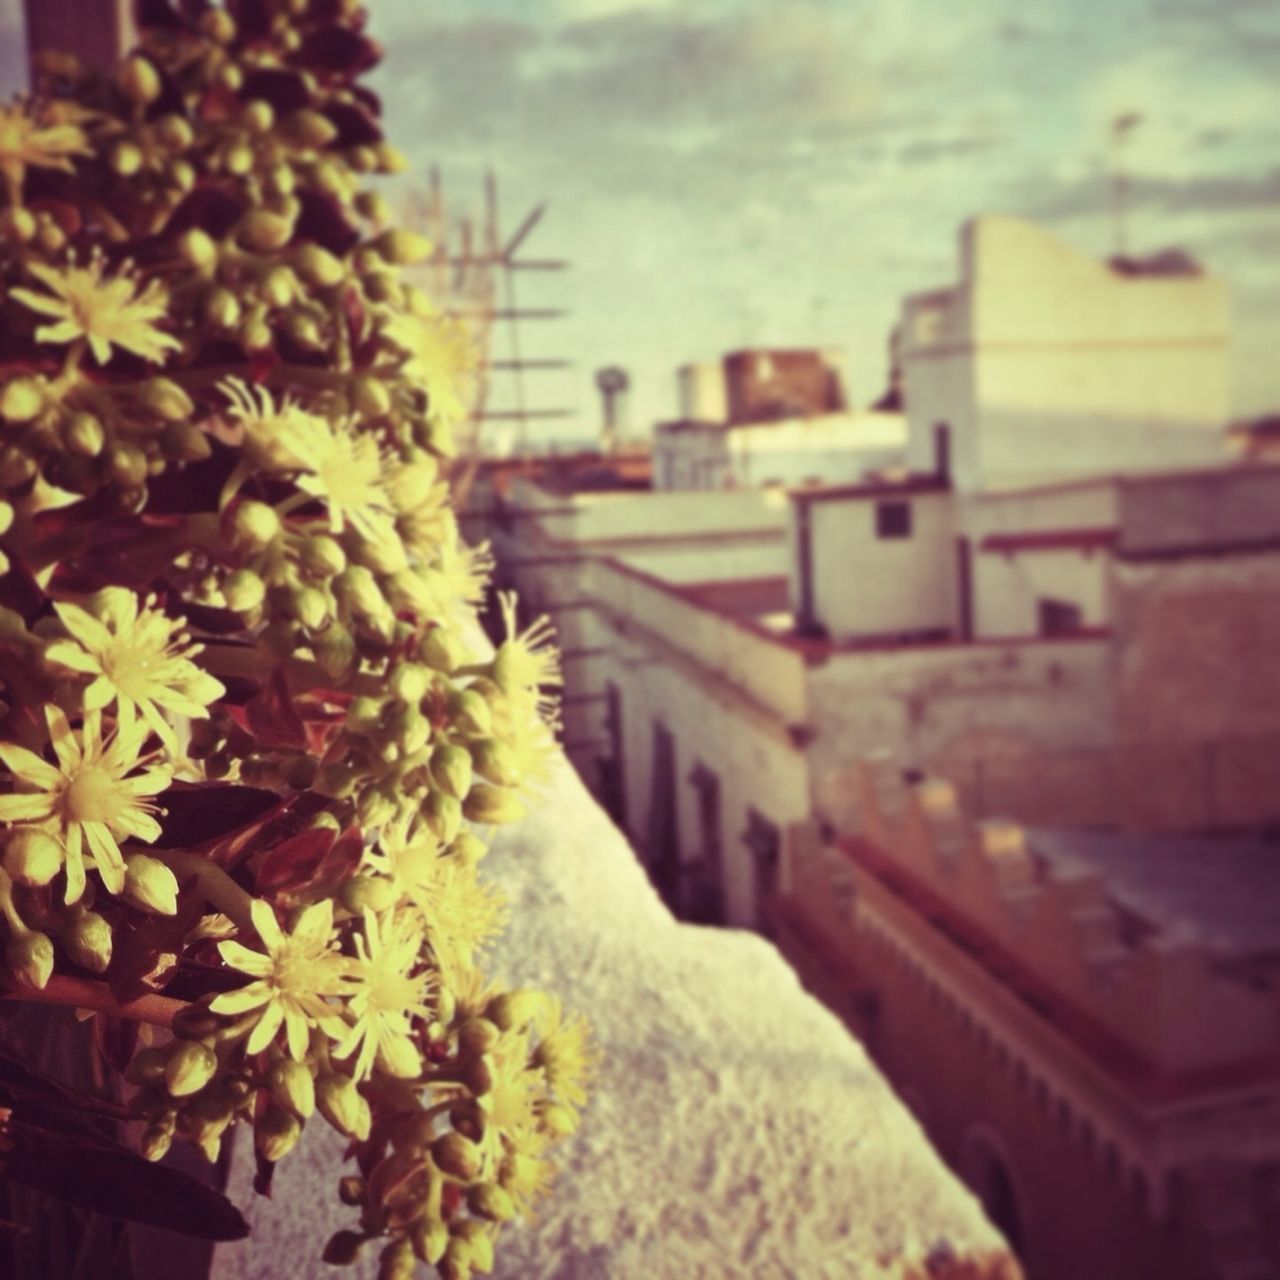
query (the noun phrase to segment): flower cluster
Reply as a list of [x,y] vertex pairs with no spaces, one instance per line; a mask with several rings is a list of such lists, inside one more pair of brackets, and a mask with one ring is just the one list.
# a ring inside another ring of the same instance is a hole
[[166,1031],[138,1030],[128,1072],[146,1156],[159,1159],[179,1135],[215,1158],[229,1125],[251,1124],[263,1169],[285,1156],[315,1114],[350,1138],[356,1170],[339,1187],[359,1221],[330,1239],[324,1257],[339,1264],[380,1238],[382,1277],[408,1276],[420,1259],[449,1279],[489,1270],[499,1225],[528,1212],[549,1183],[552,1144],[575,1129],[594,1055],[584,1022],[545,994],[492,988],[477,968],[506,915],[500,894],[476,876],[489,828],[519,818],[554,749],[559,668],[545,619],[521,626],[514,597],[501,597],[502,632],[491,649],[474,628],[491,560],[461,542],[449,501],[446,460],[480,372],[468,335],[398,274],[431,251],[421,236],[387,227],[385,203],[362,179],[400,167],[357,76],[377,59],[357,6],[258,0],[195,9],[154,1],[142,45],[108,85],[64,66],[37,98],[0,108],[0,276],[8,302],[0,335],[0,929],[10,990],[101,987],[104,1020],[142,996],[164,994]]

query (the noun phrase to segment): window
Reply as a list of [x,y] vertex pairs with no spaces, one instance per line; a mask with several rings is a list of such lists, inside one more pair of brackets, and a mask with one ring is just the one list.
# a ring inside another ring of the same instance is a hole
[[653,742],[647,848],[649,872],[656,888],[670,907],[676,907],[680,861],[676,785],[676,748],[673,733],[660,723],[653,724]]
[[887,501],[876,504],[876,534],[878,538],[910,538],[912,534],[911,504],[906,502]]
[[1039,634],[1043,636],[1052,636],[1072,633],[1083,629],[1083,615],[1080,606],[1073,603],[1049,598],[1041,598],[1038,602],[1038,614]]
[[757,928],[768,935],[767,906],[778,890],[781,854],[781,834],[778,827],[753,808],[748,808],[747,829],[741,837],[751,856],[753,867],[753,882]]
[[724,922],[721,848],[722,844],[721,821],[720,779],[716,773],[700,763],[690,772],[689,781],[695,791],[700,849],[698,859],[686,866],[685,903],[686,917],[696,923],[719,924]]

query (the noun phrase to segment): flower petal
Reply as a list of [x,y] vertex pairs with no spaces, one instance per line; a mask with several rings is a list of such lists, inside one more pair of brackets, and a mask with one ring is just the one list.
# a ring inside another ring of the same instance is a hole
[[258,977],[262,977],[271,972],[273,966],[270,957],[254,951],[233,940],[229,940],[219,943],[218,950],[223,961],[231,967]]
[[6,765],[16,778],[48,791],[56,787],[63,781],[63,776],[58,770],[32,751],[12,743],[0,742],[0,760]]
[[281,1002],[278,998],[265,1006],[261,1017],[250,1036],[246,1046],[247,1053],[259,1052],[272,1042],[283,1021],[284,1014]]
[[270,986],[263,982],[253,982],[242,988],[221,994],[211,1002],[210,1007],[213,1012],[228,1015],[235,1015],[259,1008],[272,998],[273,992]]

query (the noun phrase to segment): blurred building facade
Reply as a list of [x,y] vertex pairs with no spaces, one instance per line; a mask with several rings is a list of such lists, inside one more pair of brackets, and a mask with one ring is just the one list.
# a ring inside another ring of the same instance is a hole
[[[492,535],[501,571],[559,626],[566,655],[566,744],[577,768],[629,836],[663,894],[687,917],[776,932],[807,978],[867,1041],[960,1170],[1021,1249],[1034,1280],[1087,1276],[1260,1279],[1276,1261],[1274,1203],[1280,1145],[1275,1079],[1280,1056],[1270,940],[1253,935],[1223,957],[1157,903],[1135,907],[1118,893],[1121,844],[1084,873],[1051,850],[1098,830],[1163,849],[1192,836],[1227,841],[1198,860],[1226,878],[1280,828],[1280,680],[1265,637],[1280,635],[1280,468],[1227,462],[1225,290],[1206,275],[1123,272],[1081,257],[1035,226],[982,218],[963,230],[961,284],[905,302],[901,326],[905,419],[898,464],[869,464],[847,426],[848,455],[822,474],[785,474],[784,486],[724,488],[732,431],[784,432],[791,423],[732,424],[732,396],[724,394],[724,422],[660,428],[651,491],[589,492],[527,476],[479,502],[473,531]],[[920,829],[913,779],[928,779],[943,850],[910,864]],[[892,917],[905,942],[885,943],[876,905],[908,872],[917,892]],[[719,407],[714,375],[684,377],[685,409]],[[908,1068],[955,1057],[956,1071],[929,1074],[932,1097]],[[981,1031],[953,1046],[946,1010]],[[759,485],[762,445],[741,470]],[[989,1054],[1018,1086],[997,1088]],[[1063,1019],[1103,1031],[1063,1037]],[[1110,1260],[1102,1250],[1116,1232],[1126,1245]],[[1155,1018],[1121,1023],[1152,1000]],[[1237,1160],[1251,1116],[1250,1159]]]

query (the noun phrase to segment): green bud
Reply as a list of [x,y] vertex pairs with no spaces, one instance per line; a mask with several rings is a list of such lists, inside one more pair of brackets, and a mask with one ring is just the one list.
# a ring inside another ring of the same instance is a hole
[[345,1205],[352,1207],[363,1206],[365,1194],[365,1184],[364,1179],[356,1175],[347,1175],[340,1179],[338,1190],[339,1199]]
[[51,940],[41,932],[32,929],[11,935],[5,950],[5,961],[12,974],[21,984],[42,990],[47,984],[54,968],[54,950]]
[[468,1018],[458,1030],[458,1044],[460,1056],[471,1057],[489,1052],[497,1043],[501,1033],[497,1025],[486,1018]]
[[408,161],[404,154],[386,141],[377,143],[376,149],[378,159],[379,171],[388,174],[396,174],[406,172],[408,168]]
[[469,1181],[477,1175],[482,1165],[482,1152],[476,1143],[456,1132],[451,1132],[441,1136],[431,1146],[432,1160],[441,1171],[462,1181]]
[[19,883],[39,887],[49,884],[63,867],[63,852],[60,843],[45,831],[32,827],[19,826],[13,829],[4,851],[3,866],[13,880]]
[[300,147],[318,149],[327,146],[337,138],[338,132],[336,127],[328,118],[316,111],[308,109],[302,109],[293,112],[284,120],[282,132],[289,140]]
[[272,167],[267,174],[266,183],[268,192],[274,196],[288,196],[296,189],[297,179],[294,169],[289,164],[281,163]]
[[386,199],[381,193],[372,191],[361,191],[355,198],[354,204],[357,211],[361,216],[375,222],[385,222],[390,216],[390,207]]
[[275,122],[275,111],[268,101],[261,99],[253,99],[245,105],[241,112],[240,120],[244,127],[254,134],[264,134],[270,131]]
[[133,906],[145,912],[162,915],[176,915],[177,909],[178,883],[172,871],[161,861],[147,855],[135,854],[126,856],[126,873],[123,896]]
[[471,1058],[461,1069],[461,1081],[474,1098],[482,1098],[492,1090],[494,1082],[493,1068],[489,1058],[484,1054]]
[[488,847],[480,838],[470,831],[461,831],[449,846],[449,855],[456,858],[465,865],[474,866],[483,858],[488,851]]
[[[21,622],[21,617],[12,610],[0,606],[0,637],[22,637],[25,633],[25,624]],[[9,531],[15,519],[15,509],[9,501],[0,500],[0,536]],[[18,623],[16,632],[12,630],[14,622]]]
[[289,1058],[282,1058],[274,1063],[268,1073],[267,1081],[272,1098],[282,1107],[293,1113],[301,1119],[306,1119],[314,1113],[316,1104],[314,1081],[310,1068]]
[[74,962],[95,973],[103,974],[109,966],[112,954],[113,940],[111,927],[104,917],[94,912],[86,910],[75,912],[61,931],[62,942]]
[[255,208],[246,213],[240,220],[235,231],[236,240],[245,248],[255,253],[265,253],[278,250],[288,243],[293,234],[293,222],[265,209]]
[[333,579],[333,589],[339,601],[358,617],[370,618],[386,612],[386,602],[372,572],[362,565],[350,565]]
[[203,312],[205,320],[212,328],[226,331],[234,329],[240,321],[242,312],[240,303],[235,294],[225,287],[218,286],[210,290],[205,298]]
[[356,733],[375,733],[381,725],[384,704],[379,699],[367,696],[360,696],[353,699],[347,708],[346,727]]
[[288,602],[286,613],[313,631],[322,628],[329,615],[329,598],[326,592],[314,586],[306,585],[288,589]]
[[482,739],[472,743],[469,748],[476,772],[486,781],[501,786],[516,786],[521,780],[520,770],[515,756],[510,747],[498,739]]
[[496,1183],[488,1182],[472,1187],[467,1191],[467,1204],[472,1213],[490,1221],[500,1223],[511,1220],[516,1215],[516,1208],[511,1196]]
[[124,1073],[127,1082],[137,1085],[159,1085],[164,1079],[168,1056],[165,1049],[154,1046],[140,1048],[133,1056],[127,1066]]
[[333,1266],[348,1266],[355,1262],[366,1237],[352,1230],[340,1230],[330,1237],[323,1248],[322,1261]]
[[313,535],[304,539],[299,550],[299,564],[305,574],[318,578],[330,578],[340,573],[346,568],[347,562],[345,554],[340,544],[333,538],[326,535]]
[[437,1266],[440,1280],[470,1280],[472,1273],[472,1255],[470,1247],[466,1241],[458,1238],[451,1238]]
[[411,1244],[407,1238],[402,1237],[385,1246],[379,1256],[377,1280],[413,1280],[415,1261]]
[[288,267],[278,264],[265,274],[260,285],[260,296],[269,307],[280,308],[287,307],[298,296],[299,283],[296,274]]
[[392,273],[380,271],[368,274],[363,278],[362,282],[366,295],[371,302],[398,305],[402,300],[403,292]]
[[357,657],[357,648],[355,639],[349,629],[336,621],[331,623],[312,639],[312,648],[318,665],[329,679],[342,680],[355,668]]
[[191,228],[182,234],[178,242],[179,255],[187,266],[197,270],[209,267],[218,259],[218,247],[210,236],[200,228]]
[[437,671],[450,674],[465,660],[466,653],[462,643],[449,627],[441,625],[434,625],[427,630],[418,643],[418,656],[429,666]]
[[301,1135],[302,1125],[293,1113],[271,1105],[256,1121],[254,1127],[255,1146],[265,1160],[274,1164],[285,1157],[296,1145]]
[[59,254],[67,245],[67,234],[54,218],[41,215],[37,219],[38,229],[36,239],[37,246],[47,254]]
[[153,1162],[157,1162],[163,1159],[168,1152],[172,1142],[173,1131],[162,1126],[153,1125],[147,1128],[140,1137],[139,1148],[141,1153],[146,1160]]
[[355,379],[352,389],[352,403],[357,412],[365,417],[374,418],[382,417],[392,409],[391,395],[384,381],[380,378],[370,374],[363,374]]
[[145,157],[140,147],[132,141],[121,140],[114,145],[109,154],[109,164],[113,172],[122,177],[129,177],[137,174],[142,167]]
[[441,843],[449,843],[457,834],[460,828],[463,815],[463,807],[458,800],[442,791],[437,789],[431,791],[423,805],[422,814],[428,827]]
[[548,1000],[545,994],[537,990],[523,989],[501,993],[490,999],[484,1015],[502,1031],[522,1028],[545,1015],[548,1007]]
[[44,380],[27,376],[20,376],[10,380],[0,392],[0,415],[10,422],[23,423],[31,421],[44,409],[45,401]]
[[359,776],[357,768],[348,761],[335,761],[323,765],[318,769],[313,788],[323,795],[336,799],[344,799],[353,795]]
[[492,711],[486,699],[474,687],[455,691],[450,697],[449,708],[452,721],[455,727],[465,734],[478,737],[489,737],[492,733],[493,724]]
[[212,449],[208,436],[197,427],[187,422],[173,422],[166,427],[162,436],[162,449],[167,456],[179,461],[188,462],[200,461],[211,456]]
[[222,585],[222,592],[229,608],[236,612],[244,613],[249,612],[261,606],[265,598],[266,588],[264,581],[258,574],[248,569],[239,569],[230,574]]
[[341,282],[345,275],[345,267],[339,258],[319,245],[309,242],[299,246],[294,252],[293,261],[295,268],[305,281],[318,287],[332,287]]
[[21,448],[11,445],[0,451],[0,487],[9,488],[18,488],[33,478],[38,468],[33,458]]
[[148,464],[145,452],[134,444],[118,443],[109,448],[105,454],[107,470],[112,480],[118,485],[125,488],[137,488],[144,484],[148,474]]
[[371,1116],[368,1105],[351,1078],[337,1073],[321,1075],[315,1082],[316,1105],[322,1116],[342,1135],[362,1139],[367,1138],[371,1125]]
[[433,780],[446,794],[461,802],[467,795],[472,783],[472,757],[465,748],[451,744],[439,744],[432,753],[430,769]]
[[222,166],[225,171],[233,175],[242,177],[248,175],[253,169],[256,157],[252,147],[244,141],[235,142],[226,148],[221,157]]
[[169,176],[174,185],[181,191],[186,192],[194,188],[196,180],[196,172],[194,166],[185,159],[179,159],[172,162],[169,168]]
[[264,503],[253,500],[244,500],[237,504],[231,516],[230,529],[232,545],[239,549],[254,552],[265,550],[281,533],[281,524],[279,516],[273,508]]
[[183,152],[194,142],[194,132],[186,119],[179,115],[171,113],[164,116],[153,125],[157,140],[166,148],[173,152]]
[[458,1232],[467,1245],[471,1267],[483,1274],[487,1274],[492,1271],[494,1263],[493,1237],[478,1220],[468,1219],[458,1224]]
[[121,91],[131,102],[141,105],[147,105],[156,100],[162,91],[162,80],[155,66],[148,58],[136,54],[126,59],[118,73],[117,82]]
[[497,825],[518,821],[526,814],[525,807],[512,790],[486,785],[473,787],[463,803],[463,814],[468,820],[484,825]]
[[405,266],[420,262],[431,254],[433,246],[427,238],[417,233],[401,229],[391,229],[383,233],[374,240],[373,245],[385,260],[395,265]]
[[340,901],[347,910],[357,914],[367,909],[377,913],[385,910],[396,902],[398,895],[394,884],[388,879],[376,875],[360,874],[346,881],[340,892]]
[[218,1067],[218,1059],[214,1051],[200,1041],[188,1040],[174,1041],[170,1049],[164,1075],[166,1086],[170,1095],[174,1097],[185,1097],[197,1093],[213,1079]]
[[412,1228],[410,1237],[414,1251],[417,1257],[430,1265],[435,1265],[440,1262],[448,1246],[450,1238],[447,1226],[438,1219],[424,1216]]
[[545,1106],[540,1113],[540,1120],[545,1130],[558,1137],[566,1137],[572,1135],[579,1127],[579,1117],[577,1112],[571,1108],[561,1104],[552,1103]]
[[0,213],[0,236],[12,243],[24,245],[30,242],[38,232],[38,223],[34,214],[29,209],[10,206]]
[[168,422],[180,422],[189,419],[195,412],[194,403],[182,387],[170,379],[163,377],[153,377],[143,384],[138,393],[139,402],[146,410]]
[[200,18],[200,31],[210,40],[223,45],[230,44],[236,37],[237,29],[235,21],[231,14],[222,9],[209,9]]
[[431,685],[431,672],[423,666],[411,663],[401,662],[395,667],[390,674],[387,684],[388,691],[397,699],[406,703],[417,704],[425,697]]
[[228,1025],[225,1019],[211,1012],[207,1005],[192,1002],[176,1012],[173,1019],[172,1028],[175,1035],[187,1039],[203,1039],[224,1029]]

